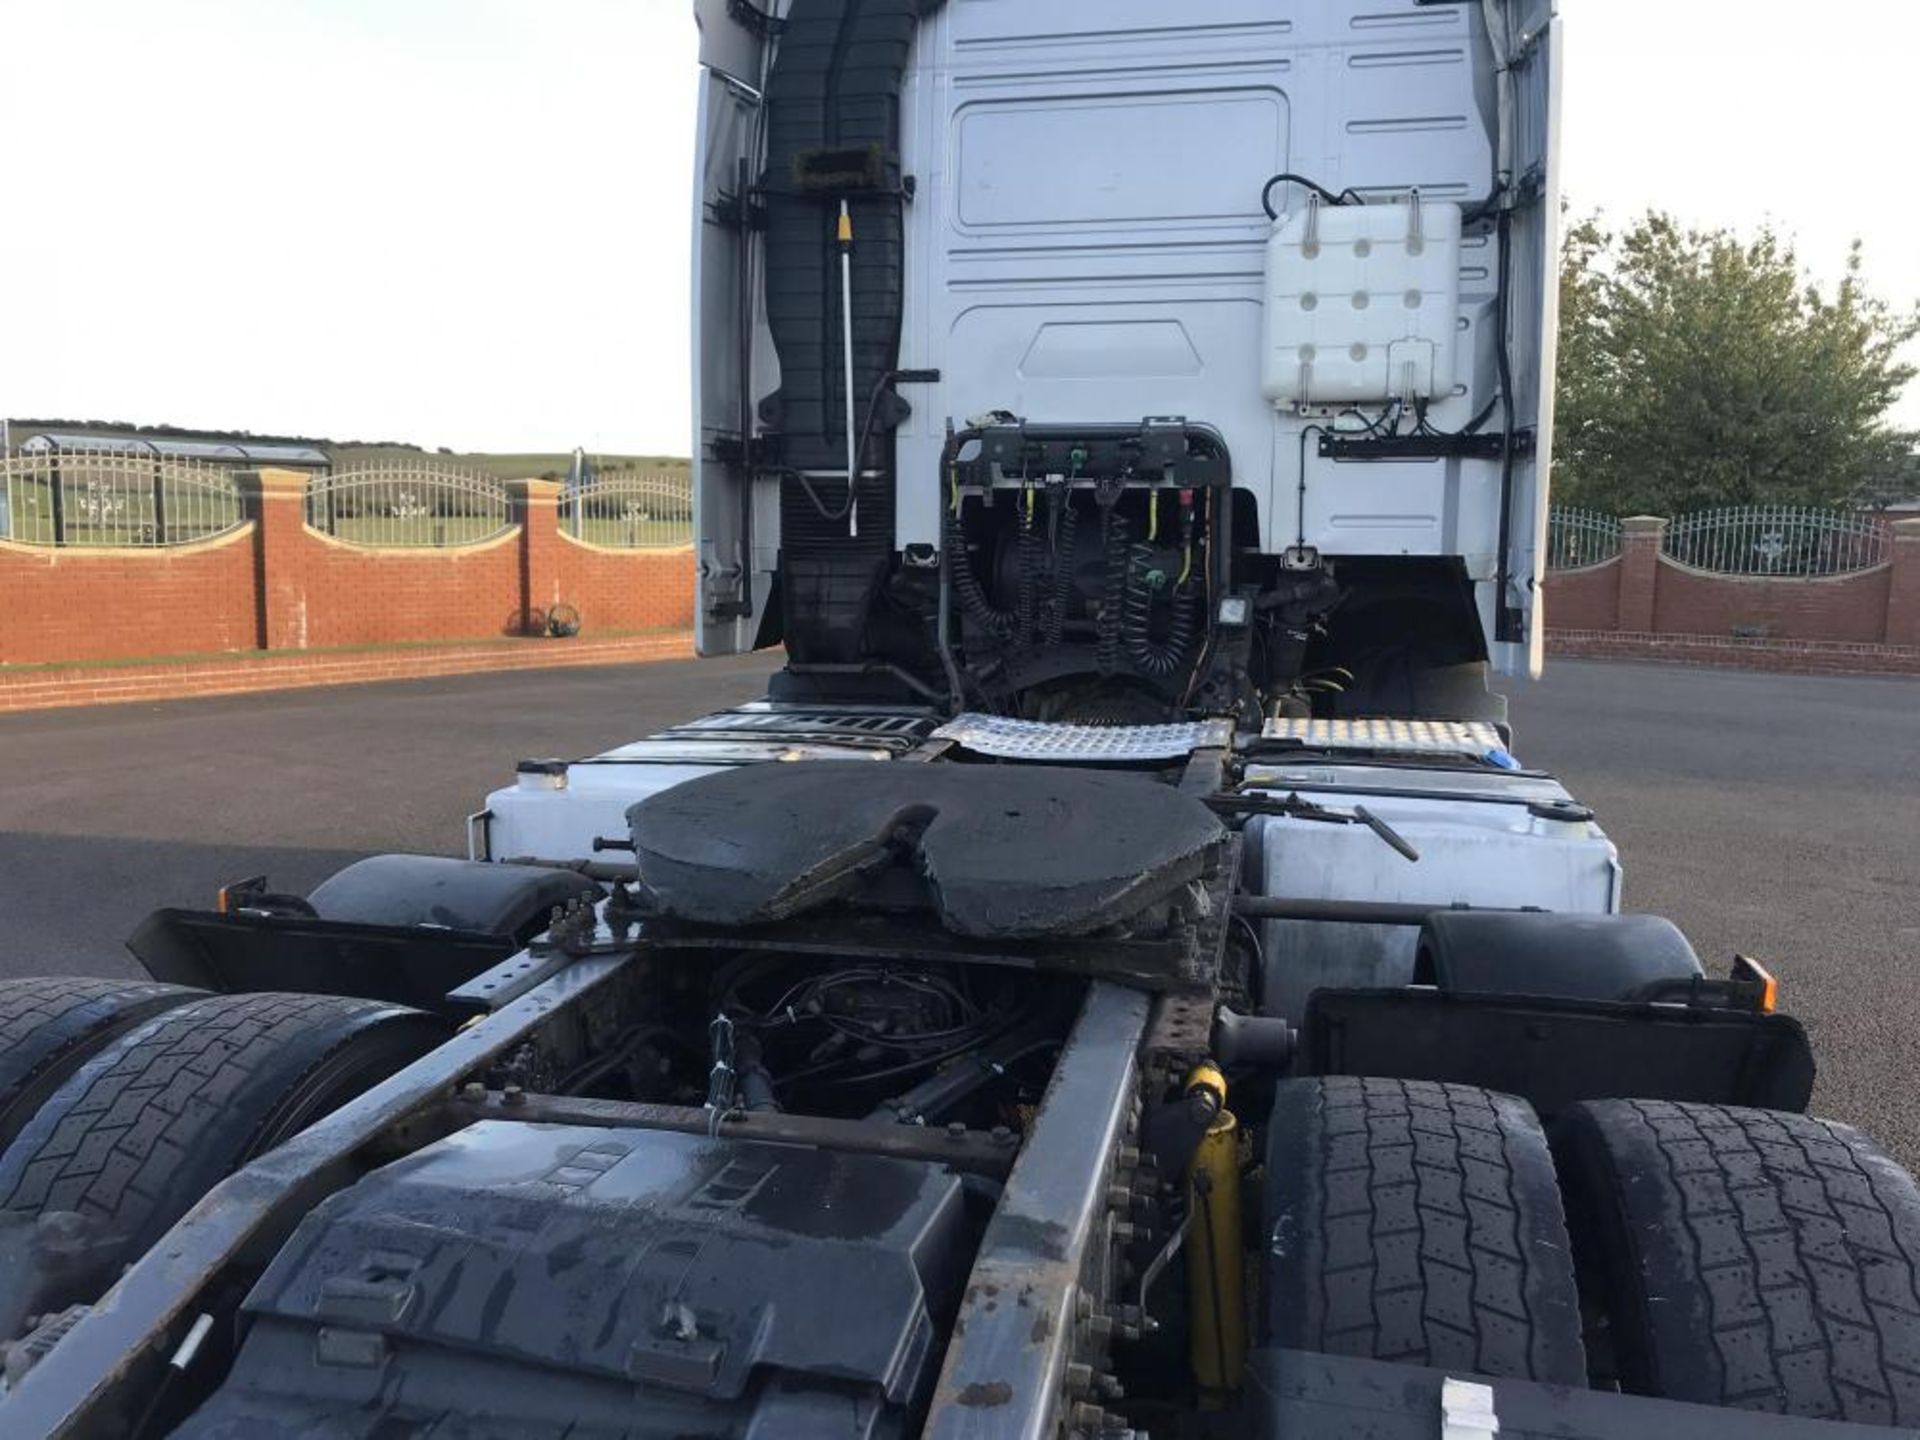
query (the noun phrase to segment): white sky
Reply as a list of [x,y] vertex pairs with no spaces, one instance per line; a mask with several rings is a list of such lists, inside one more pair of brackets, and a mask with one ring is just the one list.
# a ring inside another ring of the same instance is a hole
[[[0,0],[0,413],[192,425],[497,450],[685,451],[694,29],[687,0]],[[1920,14],[1916,0],[1850,0],[1821,7],[1783,0],[1562,0],[1568,42],[1565,185],[1576,206],[1624,217],[1651,204],[1704,224],[1777,221],[1820,273],[1835,274],[1854,235],[1866,240],[1869,282],[1894,301],[1920,299],[1920,208],[1910,146]],[[1901,415],[1920,427],[1920,384]]]

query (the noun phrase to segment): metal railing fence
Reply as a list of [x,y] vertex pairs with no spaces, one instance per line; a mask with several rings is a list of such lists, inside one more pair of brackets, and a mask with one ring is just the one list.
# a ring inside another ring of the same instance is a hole
[[505,533],[513,524],[512,503],[506,487],[498,478],[476,471],[407,460],[373,462],[314,478],[307,491],[307,523],[313,530],[345,543],[368,548],[451,548],[485,543]]
[[1680,564],[1716,574],[1808,578],[1841,575],[1871,569],[1890,561],[1891,536],[1886,527],[1870,514],[1792,506],[1750,506],[1717,509],[1680,517],[1669,523],[1663,538],[1663,554]]
[[675,548],[693,543],[693,504],[690,478],[684,475],[617,472],[604,472],[564,491],[559,501],[560,523],[565,534],[587,543],[615,548]]
[[24,544],[65,547],[161,547],[188,544],[213,538],[239,527],[246,517],[241,495],[231,470],[194,459],[161,457],[123,449],[67,449],[0,456],[0,538]]
[[1622,529],[1618,518],[1572,507],[1553,507],[1549,516],[1547,569],[1551,572],[1583,568],[1607,562],[1619,556],[1622,546]]

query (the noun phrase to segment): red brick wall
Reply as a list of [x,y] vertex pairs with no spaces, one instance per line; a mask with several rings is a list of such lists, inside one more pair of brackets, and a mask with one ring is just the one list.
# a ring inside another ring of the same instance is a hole
[[218,541],[195,547],[115,551],[59,550],[0,543],[0,665],[257,651],[297,651],[401,643],[497,639],[538,629],[552,603],[564,600],[579,609],[588,638],[692,626],[694,599],[693,551],[624,551],[580,545],[559,533],[556,509],[557,483],[529,481],[512,484],[520,523],[494,542],[468,548],[368,550],[330,540],[304,525],[305,477],[281,470],[245,477],[254,521]]
[[661,551],[624,552],[587,545],[560,534],[549,593],[534,597],[536,607],[563,600],[581,612],[585,633],[613,633],[666,628],[691,628],[694,618],[695,569],[692,547]]
[[1892,528],[1894,540],[1885,641],[1892,645],[1920,647],[1920,519],[1897,522]]
[[1621,562],[1617,559],[1602,565],[1552,573],[1545,580],[1544,607],[1546,625],[1556,629],[1603,631],[1616,629],[1618,624],[1621,572]]
[[308,530],[299,557],[299,594],[286,597],[298,609],[291,619],[297,637],[283,649],[316,649],[410,641],[466,640],[523,634],[520,583],[521,532],[518,527],[486,545],[448,550],[367,550],[341,544]]
[[152,550],[55,549],[0,543],[0,664],[28,664],[75,659],[116,659],[251,649],[257,644],[256,527],[250,523],[232,534],[195,546]]
[[[306,528],[303,515],[304,477],[269,470],[249,479],[255,521],[212,543],[154,550],[57,550],[0,542],[0,665],[491,639],[539,627],[549,606],[564,600],[580,611],[587,637],[691,627],[695,597],[693,551],[624,551],[581,544],[559,532],[554,482],[526,481],[514,485],[520,524],[496,542],[465,549],[372,551],[339,544]],[[1788,581],[1715,576],[1676,565],[1659,554],[1659,520],[1628,520],[1623,555],[1614,563],[1547,577],[1546,620],[1551,630],[1731,638],[1736,629],[1756,628],[1783,642],[1920,647],[1920,519],[1895,523],[1892,565],[1836,579]]]
[[1724,637],[1554,630],[1548,636],[1548,654],[1564,658],[1631,660],[1813,674],[1885,674],[1920,675],[1920,646],[1784,640],[1747,640]]
[[1651,630],[1657,633],[1728,636],[1751,628],[1776,639],[1876,643],[1885,639],[1890,571],[1887,567],[1843,577],[1791,580],[1719,576],[1688,569],[1663,558],[1660,564]]
[[1660,548],[1665,522],[1655,517],[1627,517],[1622,522],[1622,553],[1620,559],[1616,627],[1623,630],[1644,632],[1653,630],[1657,591],[1661,566]]
[[1583,570],[1553,573],[1545,581],[1545,619],[1550,632],[1619,633],[1634,636],[1700,637],[1712,642],[1750,632],[1787,644],[1920,647],[1920,520],[1893,521],[1890,564],[1848,576],[1790,580],[1716,575],[1677,564],[1659,553],[1664,521],[1639,517],[1624,522],[1623,552],[1619,562]]

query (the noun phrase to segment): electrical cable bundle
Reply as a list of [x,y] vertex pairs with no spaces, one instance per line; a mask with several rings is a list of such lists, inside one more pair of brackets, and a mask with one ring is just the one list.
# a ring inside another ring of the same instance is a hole
[[[979,1047],[1010,1024],[1009,1017],[980,1006],[955,983],[934,973],[855,965],[806,976],[791,983],[773,999],[747,999],[748,992],[791,963],[786,957],[760,957],[723,988],[718,1014],[762,1043],[774,1085],[784,1090],[803,1082],[821,1086],[862,1085],[923,1072]],[[904,1023],[900,1007],[872,1005],[876,996],[892,998],[903,992],[912,1000],[904,1015],[919,1011],[919,1021]]]

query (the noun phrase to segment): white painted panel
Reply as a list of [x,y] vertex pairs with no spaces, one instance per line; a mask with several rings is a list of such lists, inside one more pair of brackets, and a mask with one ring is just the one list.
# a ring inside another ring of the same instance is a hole
[[1253,400],[1260,404],[1257,387],[1248,387],[1246,372],[1257,350],[1261,311],[1256,298],[1139,302],[1106,292],[1072,303],[1049,303],[1037,296],[1028,303],[980,304],[954,315],[947,353],[953,357],[946,384],[959,413],[969,415],[1002,408],[1024,415],[1073,420],[1101,419],[1115,414],[1210,413],[1223,388],[1251,389]]
[[1022,378],[1036,380],[1109,379],[1126,376],[1168,379],[1201,375],[1205,366],[1184,320],[1170,319],[1052,321],[1041,324],[1018,369]]
[[1285,100],[1275,88],[1234,90],[1141,91],[1093,97],[1071,96],[973,102],[955,115],[956,182],[951,193],[957,225],[964,232],[1057,230],[1063,227],[1127,225],[1149,230],[1190,219],[1245,219],[1250,203],[1246,185],[1235,169],[1212,163],[1221,151],[1278,158],[1285,153]]
[[1176,6],[1165,0],[1100,0],[1096,3],[1051,3],[1047,0],[951,0],[956,45],[972,48],[1071,43],[1075,48],[1197,43],[1212,40],[1246,43],[1252,37],[1284,36],[1294,27],[1282,4],[1250,4],[1248,0],[1189,0]]

